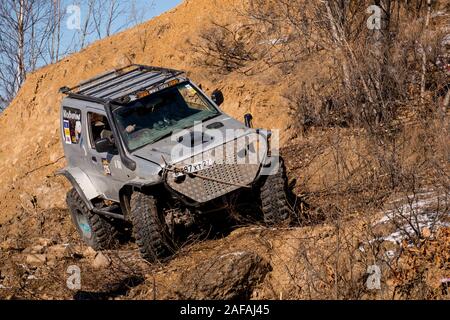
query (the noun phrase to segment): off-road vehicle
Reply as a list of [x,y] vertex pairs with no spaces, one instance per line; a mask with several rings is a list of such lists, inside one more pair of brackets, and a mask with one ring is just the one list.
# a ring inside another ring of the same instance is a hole
[[244,196],[245,200],[260,204],[261,220],[271,225],[291,219],[292,210],[286,191],[286,177],[282,160],[270,149],[271,131],[252,128],[250,114],[245,115],[245,124],[233,119],[218,108],[224,101],[223,93],[216,89],[210,98],[182,72],[170,69],[138,65],[133,65],[111,71],[84,82],[73,88],[64,87],[59,90],[65,95],[61,107],[61,135],[67,166],[58,172],[68,179],[74,187],[67,193],[67,202],[75,225],[83,240],[96,250],[113,248],[117,242],[117,221],[132,225],[133,235],[143,257],[149,261],[155,261],[169,256],[174,253],[177,228],[195,224],[198,218],[206,214],[227,208],[244,191],[257,197]]

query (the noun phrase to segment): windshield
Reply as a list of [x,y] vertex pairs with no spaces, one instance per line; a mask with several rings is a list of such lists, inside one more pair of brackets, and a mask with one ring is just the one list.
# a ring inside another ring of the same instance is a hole
[[219,114],[216,108],[197,90],[190,83],[183,83],[176,86],[166,89],[134,102],[126,106],[122,106],[113,111],[114,116],[119,130],[128,149],[132,151],[146,145],[157,141],[177,131],[194,126],[195,122],[204,121]]

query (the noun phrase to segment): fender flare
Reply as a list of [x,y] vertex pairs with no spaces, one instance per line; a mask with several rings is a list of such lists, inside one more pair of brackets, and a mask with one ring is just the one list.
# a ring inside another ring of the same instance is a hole
[[138,190],[140,191],[145,190],[149,191],[149,189],[156,188],[163,188],[163,183],[159,181],[150,182],[146,181],[139,181],[139,179],[134,180],[136,181],[131,181],[127,183],[122,186],[119,192],[120,206],[125,218],[127,218],[130,211],[130,201],[131,195],[134,191]]
[[96,198],[101,195],[96,189],[89,178],[81,169],[77,168],[67,168],[56,171],[55,175],[61,175],[67,178],[72,185],[76,190],[82,199],[85,203],[89,210],[93,210],[94,208],[93,204],[92,204],[91,200]]

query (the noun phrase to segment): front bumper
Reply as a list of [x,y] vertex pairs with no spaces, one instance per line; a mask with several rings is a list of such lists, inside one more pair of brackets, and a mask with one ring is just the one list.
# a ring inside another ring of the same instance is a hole
[[257,178],[265,156],[250,147],[258,137],[256,135],[242,137],[245,141],[235,140],[182,161],[174,164],[175,167],[181,168],[206,160],[212,161],[214,164],[202,170],[194,172],[194,174],[187,173],[180,176],[171,171],[167,172],[166,178],[166,182],[169,187],[179,193],[199,203],[204,203],[212,200],[234,191],[245,186],[250,186]]

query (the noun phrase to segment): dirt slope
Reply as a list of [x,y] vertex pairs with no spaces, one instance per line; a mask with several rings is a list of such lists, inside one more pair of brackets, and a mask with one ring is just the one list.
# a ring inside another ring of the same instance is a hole
[[[59,88],[66,85],[72,86],[99,73],[131,63],[136,63],[177,68],[188,71],[189,76],[202,85],[209,93],[216,88],[221,88],[224,92],[226,100],[223,108],[233,116],[240,118],[251,110],[255,116],[257,125],[281,129],[285,132],[290,122],[285,112],[281,112],[284,104],[277,98],[276,89],[253,80],[249,80],[234,74],[221,78],[208,75],[206,70],[195,66],[190,52],[189,41],[194,41],[201,30],[208,26],[212,20],[220,22],[235,22],[234,11],[242,2],[238,0],[186,0],[176,8],[139,26],[93,44],[81,52],[70,56],[56,64],[45,67],[30,75],[16,98],[10,106],[0,117],[0,224],[13,216],[22,207],[32,208],[38,206],[45,209],[64,206],[63,199],[67,186],[62,178],[52,177],[53,172],[64,165],[63,155],[60,141],[58,117],[59,105],[62,95],[57,92]],[[277,117],[271,117],[276,111]]]

